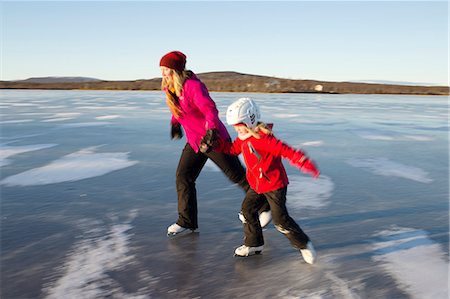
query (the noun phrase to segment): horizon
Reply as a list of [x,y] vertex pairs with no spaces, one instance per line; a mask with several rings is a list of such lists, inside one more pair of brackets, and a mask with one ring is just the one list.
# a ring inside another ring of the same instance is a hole
[[[187,54],[187,68],[197,73],[214,72],[221,69],[231,69],[239,73],[299,80],[311,80],[335,82],[373,81],[406,82],[431,85],[449,86],[448,65],[448,3],[444,1],[382,2],[378,1],[286,2],[156,2],[152,1],[124,2],[68,2],[62,1],[44,2],[38,1],[24,2],[1,2],[3,25],[2,29],[1,81],[16,81],[36,77],[78,77],[99,78],[106,81],[124,81],[145,80],[160,77],[159,60],[168,51],[179,50]],[[185,20],[187,30],[181,32],[178,23],[170,19]],[[172,13],[168,19],[163,10]]]
[[[450,84],[444,85],[440,85],[435,83],[421,82],[394,81],[384,80],[365,79],[361,79],[338,81],[331,81],[319,80],[311,78],[305,79],[292,79],[295,80],[304,80],[324,82],[338,83],[342,83],[346,82],[351,83],[379,84],[394,85],[403,85],[426,86],[439,86],[450,87]],[[148,78],[127,80],[122,79],[114,80],[107,80],[100,78],[95,78],[83,76],[45,76],[43,77],[30,77],[25,79],[11,80],[0,80],[4,82],[15,82],[31,80],[48,79],[89,79],[97,81],[118,82],[126,81],[127,82],[139,81],[146,80],[161,79],[161,76],[152,78]],[[210,73],[222,73],[227,72],[234,73],[240,73],[234,71],[209,71],[211,72],[198,73],[197,75],[205,74]],[[239,74],[254,76],[263,76],[265,75],[242,73]],[[266,76],[272,78],[285,79],[292,80],[288,78],[276,77]]]

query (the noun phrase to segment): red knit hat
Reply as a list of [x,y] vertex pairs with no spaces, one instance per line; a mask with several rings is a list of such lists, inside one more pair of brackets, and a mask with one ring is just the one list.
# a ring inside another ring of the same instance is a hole
[[176,51],[172,51],[163,56],[160,61],[160,66],[162,66],[179,71],[183,71],[185,69],[186,61],[186,57],[182,52]]

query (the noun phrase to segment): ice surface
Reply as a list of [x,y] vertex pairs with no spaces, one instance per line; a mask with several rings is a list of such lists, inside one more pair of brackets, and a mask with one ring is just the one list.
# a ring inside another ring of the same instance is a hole
[[448,298],[449,237],[448,178],[448,106],[447,97],[374,95],[345,95],[213,93],[222,119],[229,104],[240,97],[252,97],[259,103],[263,120],[274,123],[274,135],[292,145],[300,147],[319,165],[321,176],[316,180],[285,163],[289,178],[287,201],[289,213],[310,237],[318,253],[318,262],[311,266],[303,262],[298,251],[290,246],[289,241],[270,224],[264,232],[265,248],[261,255],[248,258],[233,258],[234,249],[242,244],[242,226],[237,216],[244,194],[224,176],[213,162],[207,162],[197,181],[199,232],[175,238],[166,238],[166,228],[177,218],[177,197],[175,187],[175,173],[184,140],[173,141],[169,139],[170,117],[162,92],[111,91],[70,91],[6,90],[2,92],[0,157],[1,167],[1,298],[8,298],[373,298]]

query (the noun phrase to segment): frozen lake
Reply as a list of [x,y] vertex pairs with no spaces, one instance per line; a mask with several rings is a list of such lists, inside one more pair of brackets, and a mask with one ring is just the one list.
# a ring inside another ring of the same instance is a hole
[[169,115],[162,92],[57,91],[1,90],[0,188],[1,192],[1,298],[328,298],[448,298],[449,268],[449,198],[448,97],[430,96],[352,95],[212,93],[224,121],[226,107],[239,97],[250,96],[259,103],[264,121],[275,123],[274,134],[294,147],[302,147],[318,165],[323,175],[316,181],[285,163],[291,183],[288,188],[288,208],[291,215],[312,239],[318,252],[318,264],[308,266],[272,224],[264,233],[266,244],[264,254],[247,258],[233,257],[234,249],[242,244],[242,226],[237,216],[244,194],[229,182],[213,164],[208,162],[198,180],[199,232],[171,239],[166,237],[166,228],[177,219],[175,171],[184,141],[172,141],[169,137]]

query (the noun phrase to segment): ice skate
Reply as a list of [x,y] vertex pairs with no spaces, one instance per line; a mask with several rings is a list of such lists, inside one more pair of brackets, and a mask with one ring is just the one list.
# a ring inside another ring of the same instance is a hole
[[[270,210],[268,211],[264,211],[259,214],[259,220],[261,227],[262,228],[263,228],[269,224],[271,222],[272,218],[271,212]],[[245,224],[246,222],[246,220],[242,212],[239,212],[238,215],[241,222]]]
[[236,248],[234,256],[239,256],[246,257],[252,255],[259,254],[261,253],[263,249],[263,244],[262,246],[254,247],[249,247],[245,245],[243,245],[237,248]]
[[189,229],[181,226],[176,223],[170,225],[167,230],[167,236],[174,236],[182,233],[185,232],[191,231],[191,232],[195,231],[193,229]]
[[260,224],[262,228],[266,227],[271,221],[272,219],[272,215],[270,210],[268,211],[264,211],[259,214],[259,218]]
[[316,252],[311,241],[308,241],[307,245],[305,249],[300,249],[301,254],[306,263],[311,264],[312,264],[315,262],[316,258]]

